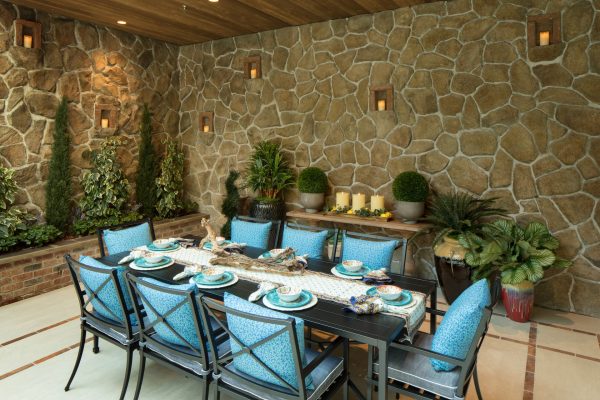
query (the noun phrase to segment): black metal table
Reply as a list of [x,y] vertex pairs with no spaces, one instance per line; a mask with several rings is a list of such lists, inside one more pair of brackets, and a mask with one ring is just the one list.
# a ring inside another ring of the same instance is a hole
[[[380,365],[387,365],[388,345],[398,338],[405,326],[404,319],[394,316],[381,314],[371,315],[358,315],[351,312],[345,312],[339,303],[319,299],[318,303],[313,307],[307,310],[293,312],[294,316],[304,319],[307,326],[373,346],[378,350]],[[389,274],[396,284],[405,289],[416,291],[426,294],[430,300],[430,307],[436,310],[436,281],[429,280],[393,274]],[[257,290],[257,283],[240,278],[236,285],[220,289],[200,289],[203,294],[222,301],[225,291],[246,299],[253,292]],[[174,276],[183,271],[184,266],[177,263],[171,267],[159,270],[149,271],[131,270],[135,275],[152,277],[170,284],[183,282],[173,280]],[[315,271],[329,273],[334,264],[323,260],[309,259],[308,268]],[[124,252],[100,258],[100,260],[109,265],[117,265],[118,261],[129,253]],[[387,380],[387,368],[380,368],[378,378],[380,388],[385,388]],[[251,257],[257,257],[266,250],[247,246],[244,253]],[[378,390],[378,400],[386,399],[387,390]],[[431,314],[431,331],[435,332],[436,322],[435,314]]]

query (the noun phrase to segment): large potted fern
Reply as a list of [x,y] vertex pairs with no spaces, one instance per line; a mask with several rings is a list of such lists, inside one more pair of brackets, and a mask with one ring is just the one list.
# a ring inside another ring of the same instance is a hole
[[523,228],[512,220],[497,220],[483,226],[480,233],[466,232],[459,236],[459,242],[467,251],[465,258],[466,262],[473,268],[473,280],[485,278],[498,271],[501,275],[502,287],[502,300],[504,304],[509,318],[517,322],[525,322],[529,321],[534,299],[534,284],[542,279],[546,270],[550,268],[566,268],[573,263],[557,257],[554,251],[559,247],[559,241],[549,231],[544,224],[537,222],[532,222]]
[[476,234],[481,233],[485,217],[505,215],[505,210],[494,207],[494,199],[478,199],[466,193],[434,193],[428,205],[428,213],[424,220],[429,226],[419,233],[435,233],[432,245],[434,253],[435,267],[439,284],[446,299],[450,305],[472,282],[471,277],[472,270],[465,261],[466,250],[459,244],[458,239],[460,235],[470,231]]

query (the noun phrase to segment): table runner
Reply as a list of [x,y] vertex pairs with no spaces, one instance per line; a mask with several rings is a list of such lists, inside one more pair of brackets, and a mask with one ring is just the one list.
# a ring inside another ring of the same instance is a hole
[[[288,285],[302,288],[307,290],[321,298],[347,305],[351,297],[355,297],[365,294],[368,289],[372,287],[360,281],[341,278],[332,275],[306,269],[302,274],[282,274],[258,270],[252,270],[227,266],[212,266],[208,261],[216,256],[212,252],[196,248],[183,248],[167,253],[152,252],[144,246],[135,250],[143,250],[154,255],[167,255],[180,264],[189,265],[210,265],[215,268],[234,272],[241,278],[258,283],[269,282],[279,285]],[[425,318],[425,303],[426,297],[423,293],[411,291],[413,301],[410,305],[403,307],[387,306],[387,314],[402,317],[406,321],[407,335],[404,339],[411,340]]]

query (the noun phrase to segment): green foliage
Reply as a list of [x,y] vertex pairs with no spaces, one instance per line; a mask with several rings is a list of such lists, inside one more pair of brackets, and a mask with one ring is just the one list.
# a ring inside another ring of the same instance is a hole
[[325,193],[327,189],[327,177],[323,171],[319,168],[315,167],[308,167],[302,171],[299,175],[297,184],[300,192],[305,193]]
[[543,278],[545,270],[552,268],[566,268],[573,262],[556,257],[555,252],[559,245],[559,241],[551,234],[546,226],[538,222],[531,222],[524,228],[511,220],[497,220],[491,223],[484,224],[479,235],[468,231],[459,235],[459,243],[468,250],[464,260],[473,268],[473,280],[487,277],[496,271],[500,271],[503,284],[517,284],[527,280],[535,283]]
[[414,171],[406,171],[399,174],[394,180],[392,189],[394,196],[398,201],[413,202],[424,202],[429,194],[429,187],[425,178],[420,174]]
[[26,230],[21,233],[18,238],[19,242],[26,246],[31,247],[39,247],[55,241],[62,236],[62,232],[54,226],[49,224],[44,224],[42,225],[35,225],[30,227]]
[[72,194],[71,185],[70,160],[70,139],[67,129],[67,114],[68,110],[67,105],[67,101],[64,97],[58,108],[56,115],[51,157],[49,167],[48,179],[46,186],[46,218],[47,222],[60,230],[66,231],[69,227],[69,223],[71,218],[71,198]]
[[99,151],[92,153],[92,160],[93,168],[85,173],[82,180],[83,196],[79,204],[84,217],[84,219],[100,219],[114,217],[118,217],[123,213],[128,201],[129,184],[118,162],[116,153],[117,147],[126,142],[118,137],[113,137],[104,141],[101,146]]
[[115,226],[128,222],[133,222],[141,219],[142,215],[137,212],[128,212],[130,213],[125,213],[118,216],[113,216],[101,218],[85,218],[75,222],[73,228],[76,235],[87,235],[96,233],[97,229],[99,228]]
[[155,213],[156,199],[157,157],[152,142],[152,115],[147,105],[144,105],[143,113],[140,131],[141,141],[139,147],[139,165],[136,180],[136,197],[137,201],[141,206],[141,210],[142,214],[152,217]]
[[236,181],[241,173],[235,170],[231,170],[226,180],[225,185],[227,195],[226,196],[221,207],[222,213],[227,217],[227,221],[221,229],[221,235],[227,238],[230,238],[231,230],[231,221],[238,213],[238,209],[240,198],[239,188],[236,185]]
[[279,144],[268,141],[262,141],[256,145],[250,159],[246,172],[246,184],[253,190],[259,192],[259,199],[269,199],[273,200],[278,199],[283,190],[294,185],[294,175],[283,155]]
[[15,195],[18,189],[16,182],[14,178],[14,170],[0,166],[0,212],[5,211],[13,204],[15,199]]
[[18,187],[14,179],[14,170],[0,166],[0,242],[0,249],[6,247],[10,247],[14,237],[27,228],[27,223],[33,220],[33,217],[25,211],[15,207],[12,207]]
[[157,198],[156,209],[160,217],[165,218],[173,217],[179,215],[183,209],[183,182],[184,156],[178,145],[175,141],[170,140],[166,142],[166,153],[164,158],[161,163],[161,175],[156,179],[157,193]]

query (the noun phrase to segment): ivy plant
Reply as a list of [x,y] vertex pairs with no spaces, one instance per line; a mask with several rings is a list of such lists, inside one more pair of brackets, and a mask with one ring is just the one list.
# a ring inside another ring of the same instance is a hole
[[157,195],[156,211],[160,217],[165,218],[177,216],[183,209],[183,181],[184,155],[176,141],[170,140],[166,140],[166,152],[161,164],[160,170],[161,170],[160,176],[156,179]]
[[12,169],[0,166],[0,239],[3,242],[0,247],[10,246],[13,240],[12,238],[27,228],[27,223],[35,219],[25,211],[13,206],[15,200],[15,196],[18,189],[14,176],[14,170]]

